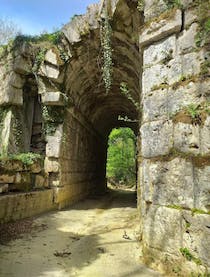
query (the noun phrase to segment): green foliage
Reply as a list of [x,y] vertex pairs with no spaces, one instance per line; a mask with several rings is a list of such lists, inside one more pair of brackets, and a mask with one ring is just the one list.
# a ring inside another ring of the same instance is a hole
[[198,20],[199,26],[198,31],[195,37],[196,46],[199,47],[207,45],[210,43],[210,20],[208,11],[209,9],[209,1],[197,0],[196,2],[195,0],[195,5],[197,5]]
[[44,61],[45,55],[47,51],[47,49],[45,48],[42,49],[41,48],[35,57],[34,63],[32,68],[32,72],[35,74],[37,73],[43,61]]
[[112,48],[111,43],[112,29],[110,23],[110,21],[108,15],[108,11],[105,11],[105,16],[104,20],[101,21],[100,35],[102,50],[103,56],[102,60],[103,62],[102,71],[102,75],[105,86],[106,92],[107,93],[109,92],[112,84],[113,63],[112,56]]
[[14,160],[18,160],[22,162],[23,164],[27,165],[31,165],[38,160],[39,160],[43,157],[40,154],[28,152],[29,153],[18,153],[20,154],[9,155],[9,159]]
[[192,119],[195,119],[200,117],[200,114],[199,105],[195,104],[191,104],[187,107],[187,111],[189,115],[190,115]]
[[189,261],[193,261],[194,262],[198,265],[201,265],[202,263],[200,259],[193,256],[190,252],[188,248],[180,248],[180,251],[183,256]]
[[139,12],[143,12],[144,10],[145,5],[145,1],[143,0],[138,0],[137,5],[137,9]]
[[123,82],[122,82],[121,81],[120,88],[121,93],[127,97],[127,99],[131,101],[135,107],[137,111],[140,111],[140,107],[138,102],[135,101],[131,94],[129,89],[127,85],[127,83]]
[[58,125],[62,123],[64,119],[64,109],[63,107],[49,106],[42,106],[42,113],[44,124],[44,126],[43,127],[46,135],[53,135],[55,132],[58,126]]
[[182,3],[181,5],[181,0],[164,0],[164,1],[166,4],[168,9],[178,8],[182,9],[183,7]]
[[109,142],[107,162],[107,175],[108,179],[112,180],[116,183],[123,182],[127,184],[134,184],[136,180],[136,175],[135,152],[135,136],[132,130],[128,128],[120,128],[116,129],[113,129],[109,136]]

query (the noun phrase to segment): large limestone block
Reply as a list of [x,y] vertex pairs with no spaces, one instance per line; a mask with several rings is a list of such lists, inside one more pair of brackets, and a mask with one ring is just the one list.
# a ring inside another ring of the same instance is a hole
[[195,35],[197,34],[198,30],[198,25],[197,23],[193,23],[190,27],[189,29],[183,31],[182,35],[179,37],[177,42],[178,44],[178,53],[182,54],[185,53],[192,51],[196,46],[195,43]]
[[168,104],[169,114],[173,115],[175,113],[185,107],[193,103],[196,104],[198,104],[202,102],[204,100],[200,97],[201,95],[199,94],[205,90],[202,90],[201,92],[200,86],[201,85],[193,82],[191,82],[185,85],[180,85],[178,88],[174,89],[170,87],[168,91]]
[[179,210],[159,206],[151,205],[149,210],[143,221],[143,242],[147,244],[150,247],[161,250],[162,252],[166,252],[170,254],[177,254],[182,245],[182,236],[181,215]]
[[50,49],[46,52],[45,57],[45,61],[51,64],[57,66],[61,66],[59,65],[63,64],[63,62],[59,56],[56,50],[52,49]]
[[205,53],[202,51],[198,52],[193,52],[183,55],[182,56],[182,73],[184,77],[188,76],[195,75],[199,74],[201,69],[201,65],[204,61]]
[[41,94],[42,99],[42,103],[45,105],[62,106],[66,105],[65,104],[64,98],[62,93],[59,91],[55,91],[57,92],[45,92]]
[[168,117],[168,96],[167,98],[168,93],[167,89],[163,89],[159,90],[153,91],[151,93],[146,96],[143,100],[143,122],[151,121],[159,119],[167,119]]
[[205,266],[210,267],[210,215],[200,214],[196,214],[192,215],[192,213],[187,211],[182,211],[183,217],[183,223],[182,221],[183,226],[183,230],[185,231],[183,234],[183,247],[187,248],[189,251],[193,256],[201,261],[203,266]]
[[159,21],[152,21],[148,27],[147,27],[140,33],[139,40],[140,47],[145,47],[145,46],[169,36],[172,34],[180,32],[182,24],[182,14],[180,10],[176,10],[172,15],[171,13],[169,18],[165,18]]
[[146,158],[149,158],[168,154],[173,145],[173,125],[172,121],[169,121],[159,120],[157,121],[143,124],[140,131],[141,131],[142,141],[142,156]]
[[201,140],[201,154],[204,155],[210,155],[210,116],[208,116],[205,121],[204,124],[201,128],[201,134],[200,132]]
[[166,4],[164,0],[146,0],[148,1],[144,1],[144,13],[145,21],[148,21],[159,15],[167,9],[167,8]]
[[147,202],[152,202],[153,204],[166,205],[172,205],[181,206],[187,208],[194,208],[194,181],[193,168],[192,163],[181,158],[176,158],[168,162],[152,162],[145,160],[143,161],[142,170],[142,195],[143,199]]
[[174,146],[178,151],[182,152],[195,154],[195,155],[200,153],[200,146],[201,148],[200,139],[200,129],[199,125],[194,125],[182,123],[181,122],[174,125]]
[[54,159],[46,157],[44,163],[44,168],[46,173],[54,172],[55,173],[59,172],[60,168],[60,164],[58,160],[56,159]]
[[33,73],[32,72],[32,64],[31,60],[20,55],[19,55],[14,59],[13,70],[17,73],[25,75]]
[[207,211],[205,212],[210,212],[210,166],[204,166],[206,167],[196,168],[195,169],[195,206],[197,209]]
[[174,58],[174,56],[176,49],[176,36],[174,35],[162,41],[155,44],[151,45],[147,48],[144,50],[143,59],[145,68],[146,67],[162,62],[163,63],[168,61]]
[[42,66],[41,66],[39,71],[39,75],[43,76],[47,76],[48,78],[57,79],[58,79],[60,72],[59,68],[56,66],[51,65],[47,64],[42,64]]
[[47,136],[46,155],[47,157],[58,158],[60,157],[61,151],[61,147],[63,132],[63,128],[62,124],[58,126],[56,131],[54,135],[52,136]]
[[4,88],[0,90],[0,105],[22,105],[23,103],[23,93],[22,89],[17,88],[12,86],[7,83]]

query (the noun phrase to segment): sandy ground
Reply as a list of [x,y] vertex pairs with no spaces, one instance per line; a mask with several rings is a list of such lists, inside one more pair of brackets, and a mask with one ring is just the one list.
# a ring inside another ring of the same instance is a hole
[[69,277],[73,276],[82,277],[113,277],[160,276],[160,274],[149,269],[140,263],[139,257],[140,253],[139,244],[136,238],[137,215],[135,193],[130,191],[111,191],[106,195],[97,199],[88,199],[77,204],[66,210],[53,212],[40,216],[34,220],[34,226],[46,226],[39,230],[35,227],[29,234],[23,234],[22,238],[11,241],[5,245],[0,245],[0,276],[5,277],[9,276],[13,277],[35,277],[39,276],[56,277]]

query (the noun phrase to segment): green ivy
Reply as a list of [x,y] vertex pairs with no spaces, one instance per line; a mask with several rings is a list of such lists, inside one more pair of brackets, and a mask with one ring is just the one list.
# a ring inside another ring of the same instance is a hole
[[101,44],[103,56],[102,61],[103,61],[102,72],[102,76],[104,81],[106,92],[107,93],[109,92],[112,84],[113,63],[112,56],[112,48],[111,43],[112,29],[110,24],[110,20],[108,16],[108,12],[106,9],[105,13],[105,17],[101,22],[100,34]]

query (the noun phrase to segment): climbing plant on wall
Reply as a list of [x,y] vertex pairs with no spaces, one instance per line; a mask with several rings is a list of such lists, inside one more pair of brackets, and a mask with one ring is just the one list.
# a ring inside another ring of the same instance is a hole
[[110,23],[110,19],[108,13],[108,3],[107,1],[104,10],[104,17],[101,21],[100,34],[101,44],[103,57],[102,58],[103,65],[102,66],[102,75],[106,91],[107,94],[110,90],[112,82],[113,65],[112,54],[111,38],[112,34],[112,29]]

